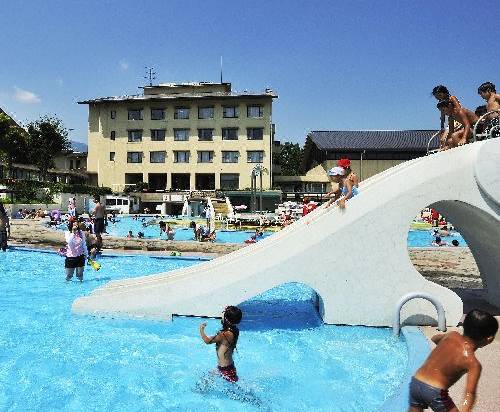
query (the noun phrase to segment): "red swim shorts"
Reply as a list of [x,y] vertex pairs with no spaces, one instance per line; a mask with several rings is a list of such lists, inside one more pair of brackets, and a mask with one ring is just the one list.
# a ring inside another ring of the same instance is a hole
[[223,367],[218,365],[218,370],[221,376],[225,379],[230,382],[237,382],[238,380],[237,372],[235,367],[234,364],[233,364]]

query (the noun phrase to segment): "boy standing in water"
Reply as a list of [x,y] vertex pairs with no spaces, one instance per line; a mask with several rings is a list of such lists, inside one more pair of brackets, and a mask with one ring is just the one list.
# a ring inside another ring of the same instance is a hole
[[[436,412],[468,412],[472,410],[476,397],[476,391],[482,367],[475,355],[476,350],[489,344],[493,341],[498,329],[498,322],[491,314],[478,310],[473,310],[466,315],[463,324],[463,335],[453,332],[433,336],[432,341],[437,345],[420,369],[418,369],[411,381],[409,400],[410,405],[409,412],[420,412],[429,407]],[[460,411],[448,394],[448,389],[458,381],[466,373],[467,379],[464,400]]]
[[229,306],[224,310],[221,322],[222,324],[222,329],[214,336],[207,336],[205,332],[206,323],[200,324],[199,328],[200,336],[206,344],[216,344],[216,351],[218,363],[218,372],[223,378],[230,382],[237,382],[238,378],[236,369],[234,365],[233,356],[233,352],[236,347],[239,335],[239,328],[235,325],[239,324],[242,318],[242,312],[237,306]]

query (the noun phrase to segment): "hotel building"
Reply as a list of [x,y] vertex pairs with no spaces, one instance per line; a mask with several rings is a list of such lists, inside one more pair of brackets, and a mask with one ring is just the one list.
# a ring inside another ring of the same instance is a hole
[[78,102],[89,106],[88,155],[87,170],[92,180],[100,186],[107,186],[117,193],[127,186],[142,182],[147,182],[149,191],[185,191],[242,190],[250,188],[252,170],[257,166],[263,167],[263,189],[270,189],[272,178],[272,151],[275,127],[272,123],[272,102],[277,96],[270,88],[262,92],[233,92],[230,83],[200,83],[162,84],[143,87],[142,95],[97,98]]

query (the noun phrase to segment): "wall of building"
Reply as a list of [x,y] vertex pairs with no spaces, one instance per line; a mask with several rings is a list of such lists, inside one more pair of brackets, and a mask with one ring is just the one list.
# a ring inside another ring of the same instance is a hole
[[[98,173],[98,185],[110,187],[115,191],[121,191],[125,186],[125,173],[135,173],[142,174],[142,181],[148,182],[149,173],[167,173],[166,189],[172,189],[172,174],[183,173],[190,174],[190,189],[195,190],[195,173],[215,174],[215,189],[220,189],[220,173],[239,174],[239,189],[250,188],[251,170],[257,163],[247,163],[247,151],[264,151],[262,166],[271,171],[271,131],[272,97],[260,98],[236,97],[231,99],[196,99],[188,100],[171,99],[160,101],[124,101],[96,103],[89,103],[89,118],[88,155],[87,168],[90,173]],[[263,105],[263,116],[259,118],[247,118],[247,107],[250,103]],[[234,105],[239,106],[239,118],[223,118],[222,105]],[[214,119],[198,119],[198,106],[214,106]],[[190,107],[190,119],[173,119],[176,105]],[[238,163],[222,163],[221,153],[223,151],[239,151]],[[198,141],[198,128],[214,128],[213,141]],[[222,128],[238,127],[238,140],[222,140]],[[190,128],[189,141],[174,141],[174,132],[175,128]],[[264,128],[263,140],[247,140],[247,128]],[[197,163],[197,151],[214,151],[213,163]],[[166,151],[166,163],[150,163],[150,151]],[[174,151],[190,151],[190,163],[174,163]],[[128,130],[143,129],[142,142],[128,142]],[[151,129],[166,129],[165,141],[151,141]],[[143,152],[142,163],[127,163],[127,152]],[[165,120],[151,120],[151,108],[165,108]],[[128,109],[143,109],[143,120],[128,120]],[[271,187],[271,174],[265,174],[263,184],[265,190]],[[116,111],[116,119],[111,119],[111,110]],[[115,153],[114,161],[109,160],[111,151]],[[111,131],[115,131],[115,140],[111,139]]]
[[[379,173],[405,161],[403,160],[363,160],[361,166],[361,160],[351,160],[351,167],[354,172],[359,176],[361,180],[364,180]],[[337,160],[329,160],[325,162],[325,166],[326,170],[336,165]]]

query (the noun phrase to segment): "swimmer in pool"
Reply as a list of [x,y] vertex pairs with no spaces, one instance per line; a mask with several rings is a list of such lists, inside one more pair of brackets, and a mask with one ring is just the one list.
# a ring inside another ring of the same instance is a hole
[[242,312],[237,306],[227,306],[222,315],[222,329],[214,336],[209,336],[205,333],[206,323],[200,324],[199,329],[200,336],[206,344],[216,344],[216,349],[218,368],[218,373],[225,379],[230,382],[236,382],[239,380],[233,359],[233,353],[236,347],[239,336],[239,330],[237,326],[240,322],[242,318]]

